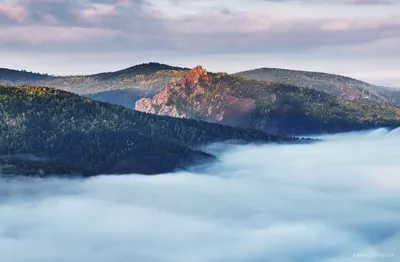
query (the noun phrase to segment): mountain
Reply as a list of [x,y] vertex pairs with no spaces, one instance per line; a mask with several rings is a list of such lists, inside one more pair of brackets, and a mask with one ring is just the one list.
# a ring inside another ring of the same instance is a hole
[[148,113],[186,118],[190,118],[233,126],[258,129],[269,132],[293,135],[299,135],[328,132],[339,132],[379,127],[394,127],[400,125],[400,108],[385,103],[381,104],[371,103],[368,99],[356,101],[340,98],[313,89],[295,86],[275,81],[260,81],[236,75],[231,76],[225,73],[213,74],[199,66],[185,74],[180,80],[168,84],[157,94],[151,98],[144,98],[136,102],[136,109]]
[[0,68],[0,83],[5,84],[21,84],[33,82],[38,81],[43,81],[48,80],[53,78],[53,77],[46,74],[33,73],[31,72],[14,70],[12,69]]
[[130,173],[153,174],[168,172],[195,162],[214,158],[208,154],[195,149],[199,146],[214,142],[230,140],[273,142],[295,141],[296,139],[281,136],[277,136],[254,130],[244,130],[221,125],[186,119],[178,119],[147,114],[122,107],[96,101],[67,92],[50,88],[27,86],[0,86],[0,164],[0,172],[14,173],[43,175],[51,173],[68,174],[73,171],[82,175],[93,175],[103,173]]
[[179,79],[187,70],[184,68],[175,67],[167,65],[155,63],[148,63],[135,66],[115,72],[103,73],[84,76],[78,76],[58,77],[51,79],[37,82],[36,85],[51,87],[71,92],[82,95],[93,94],[107,91],[133,89],[137,90],[144,94],[156,92],[169,82]]
[[[151,97],[158,93],[163,87],[169,83],[178,81],[189,69],[157,63],[145,63],[114,72],[102,73],[90,75],[57,77],[47,75],[7,69],[0,69],[0,84],[30,85],[51,87],[90,97],[97,100],[125,106],[134,109],[135,103],[138,99]],[[252,78],[257,80],[278,81],[286,84],[315,89],[346,100],[362,100],[384,105],[396,103],[400,106],[400,89],[389,88],[376,86],[351,78],[330,74],[271,68],[263,68],[237,73],[236,75]]]
[[96,74],[91,76],[96,77],[102,80],[113,79],[136,76],[141,75],[147,76],[163,71],[187,71],[191,69],[187,68],[184,68],[178,67],[153,62],[149,63],[146,63],[134,66],[121,70],[114,72]]
[[295,85],[301,87],[315,89],[345,100],[361,100],[379,104],[395,104],[400,105],[400,90],[376,86],[351,78],[338,75],[323,73],[304,71],[293,70],[273,68],[261,68],[238,73],[235,75],[243,76],[262,81],[278,81],[286,84]]
[[[0,84],[30,85],[50,87],[90,97],[100,101],[121,105],[133,108],[137,99],[154,95],[167,84],[172,81],[178,80],[189,69],[156,63],[147,63],[114,72],[103,73],[91,75],[57,77],[5,69],[0,69]],[[127,103],[127,94],[130,99],[130,103]]]

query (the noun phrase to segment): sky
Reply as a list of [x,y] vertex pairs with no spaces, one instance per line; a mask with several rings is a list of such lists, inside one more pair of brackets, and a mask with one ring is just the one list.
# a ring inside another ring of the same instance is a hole
[[202,65],[210,71],[224,71],[230,73],[260,67],[273,67],[317,71],[347,75],[376,84],[400,87],[400,1],[395,0],[190,0],[0,0],[0,67],[4,67],[60,75],[94,73],[115,70],[146,62],[160,62],[178,66],[191,67]]
[[378,261],[391,262],[399,261],[400,251],[400,183],[398,154],[394,154],[400,146],[400,129],[389,132],[382,129],[363,133],[342,134],[322,137],[325,142],[299,145],[211,145],[208,150],[218,154],[220,161],[188,171],[155,176],[128,175],[120,176],[99,176],[88,179],[59,179],[8,178],[0,177],[0,247],[1,261],[8,262],[119,262],[134,261],[169,262],[263,262],[268,261],[291,262],[374,262]]

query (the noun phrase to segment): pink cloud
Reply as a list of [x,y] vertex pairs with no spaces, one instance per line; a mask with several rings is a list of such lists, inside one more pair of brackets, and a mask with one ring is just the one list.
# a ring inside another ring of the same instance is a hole
[[68,27],[35,26],[28,26],[26,27],[9,27],[2,29],[2,34],[0,34],[0,43],[12,44],[17,43],[26,43],[31,45],[52,43],[53,44],[82,43],[89,42],[95,39],[100,39],[113,37],[117,35],[117,32],[109,30],[90,28]]
[[23,22],[29,16],[29,12],[24,5],[20,3],[6,2],[0,2],[0,13],[4,14],[7,17],[11,19],[19,22]]
[[383,28],[396,27],[400,28],[400,19],[395,17],[387,17],[389,18],[363,20],[357,19],[352,19],[333,21],[329,21],[323,24],[322,24],[321,28],[328,31],[338,31],[361,30],[370,30]]
[[243,12],[232,15],[228,15],[219,13],[211,13],[194,16],[189,16],[185,18],[172,20],[164,19],[165,23],[170,32],[174,32],[180,34],[197,36],[223,34],[245,34],[252,35],[263,34],[273,32],[280,35],[304,31],[302,32],[316,33],[329,32],[333,34],[336,32],[343,32],[371,30],[381,31],[398,28],[400,34],[400,17],[364,18],[360,19],[346,18],[339,19],[309,18],[282,18],[278,16],[265,15],[261,13],[253,12]]
[[111,5],[101,5],[97,6],[94,6],[90,8],[80,11],[80,16],[83,21],[94,23],[102,22],[105,19],[118,15],[118,11],[116,10],[115,6]]
[[[37,14],[26,19],[24,28],[5,27],[0,38],[4,42],[16,41],[24,45],[54,43],[54,49],[61,49],[68,48],[68,43],[72,42],[76,44],[73,49],[91,49],[92,46],[84,44],[92,38],[101,39],[101,48],[117,49],[134,47],[143,50],[180,50],[194,52],[242,52],[246,51],[259,52],[295,51],[318,48],[326,46],[338,46],[373,42],[390,37],[400,36],[400,18],[386,16],[379,18],[374,17],[352,18],[335,18],[290,16],[276,13],[267,13],[263,10],[239,12],[223,12],[219,10],[209,11],[202,13],[188,14],[184,17],[169,17],[167,13],[158,10],[152,5],[140,5],[128,7],[135,2],[127,0],[120,0],[79,3],[71,0],[55,1],[51,0],[29,0],[32,4],[27,6],[35,10]],[[123,31],[119,36],[119,41],[115,41],[111,35],[118,31]],[[11,4],[1,4],[9,9]],[[37,5],[44,2],[48,5]]]

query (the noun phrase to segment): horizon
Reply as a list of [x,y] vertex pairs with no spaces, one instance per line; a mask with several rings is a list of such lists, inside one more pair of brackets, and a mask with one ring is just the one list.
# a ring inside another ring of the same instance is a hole
[[337,0],[326,1],[312,0],[283,1],[259,0],[212,1],[208,0],[123,0],[113,1],[95,0],[85,1],[63,0],[58,1],[42,0],[2,0],[0,4],[0,26],[2,33],[0,44],[1,67],[58,75],[81,75],[118,70],[149,61],[155,61],[171,65],[190,67],[200,64],[209,70],[229,73],[263,67],[320,72],[346,76],[377,85],[400,87],[400,53],[398,49],[400,37],[400,2],[389,0],[363,0],[359,1]]
[[[122,68],[117,68],[112,70],[94,71],[90,71],[85,73],[59,74],[54,74],[47,72],[41,72],[30,70],[25,69],[5,67],[0,65],[0,69],[5,69],[17,71],[23,71],[31,73],[38,74],[47,75],[55,77],[81,76],[86,76],[90,75],[106,73],[110,73],[127,69],[133,67],[151,63],[171,66],[176,67],[186,68],[190,70],[198,66],[201,66],[209,72],[216,73],[224,73],[233,74],[248,71],[266,68],[267,69],[291,70],[296,71],[311,72],[327,74],[336,75],[340,76],[347,77],[370,84],[378,86],[384,86],[358,78],[347,75],[335,73],[326,72],[322,71],[304,70],[301,69],[291,68],[271,67],[263,66],[255,68],[250,68],[244,69],[240,71],[234,71],[230,72],[221,70],[210,70],[206,67],[200,64],[193,66],[178,65],[172,64],[163,63],[163,62],[150,61],[148,62],[144,62]],[[400,86],[394,86],[386,85],[386,87],[396,88],[400,88]]]

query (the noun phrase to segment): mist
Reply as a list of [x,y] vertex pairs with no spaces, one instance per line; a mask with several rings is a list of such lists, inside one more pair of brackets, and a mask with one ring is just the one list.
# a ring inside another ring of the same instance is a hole
[[339,262],[384,260],[398,261],[400,242],[400,128],[392,131],[381,129],[373,131],[332,135],[319,137],[323,142],[299,145],[212,145],[207,150],[218,154],[219,162],[180,172],[156,176],[125,175],[121,176],[101,176],[88,179],[64,179],[0,178],[0,261],[5,262],[120,262],[133,261],[156,262],[263,262],[268,261],[291,262]]

